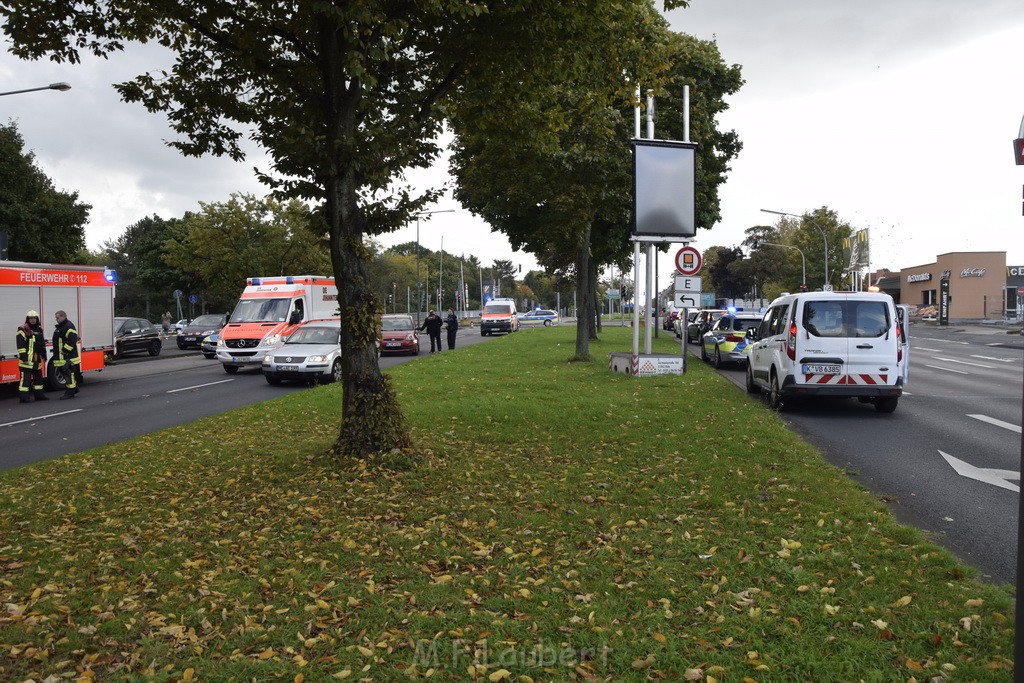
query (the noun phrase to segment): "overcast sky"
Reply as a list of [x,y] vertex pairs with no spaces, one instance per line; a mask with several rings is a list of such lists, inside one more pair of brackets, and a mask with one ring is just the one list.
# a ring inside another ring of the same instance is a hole
[[[872,266],[895,269],[931,262],[937,254],[960,250],[1006,251],[1009,265],[1024,265],[1023,167],[1013,165],[1012,144],[1024,116],[1021,52],[1024,41],[1024,3],[1019,0],[785,0],[692,0],[691,7],[667,14],[674,29],[717,41],[724,60],[741,65],[746,83],[720,119],[722,127],[736,130],[745,146],[721,192],[723,222],[698,236],[696,247],[739,245],[746,227],[775,222],[761,207],[797,213],[828,205],[856,229],[870,229]],[[162,143],[171,134],[163,117],[119,101],[110,84],[169,65],[157,48],[133,48],[130,53],[73,66],[23,62],[0,53],[0,92],[65,81],[73,86],[69,92],[46,91],[0,97],[0,121],[14,120],[39,164],[61,190],[76,191],[93,207],[85,239],[94,249],[146,215],[177,217],[205,202],[225,201],[233,190],[264,194],[251,169],[261,158],[238,164],[219,158],[185,159]],[[422,220],[419,238],[426,248],[475,254],[486,262],[502,257],[530,269],[536,263],[530,255],[514,254],[506,240],[447,198],[435,208],[456,210]],[[439,162],[434,172],[413,176],[418,182],[445,183],[446,162]],[[386,245],[417,239],[415,226],[383,238]]]

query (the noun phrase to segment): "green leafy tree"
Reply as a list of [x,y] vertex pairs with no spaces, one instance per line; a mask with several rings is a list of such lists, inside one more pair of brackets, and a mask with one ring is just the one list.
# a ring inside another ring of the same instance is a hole
[[749,283],[741,275],[731,268],[732,264],[743,259],[743,251],[738,247],[711,246],[704,253],[702,271],[707,279],[703,289],[715,292],[717,299],[743,297],[749,287]]
[[439,189],[418,195],[396,182],[407,169],[427,167],[438,157],[445,103],[485,91],[513,101],[531,100],[538,87],[560,73],[576,71],[619,37],[615,30],[624,14],[620,0],[567,3],[563,0],[391,3],[370,0],[333,0],[272,3],[261,0],[126,0],[114,3],[68,3],[61,0],[0,0],[3,29],[16,57],[78,62],[80,49],[105,57],[132,41],[154,41],[174,51],[177,62],[167,71],[147,73],[117,87],[124,98],[166,115],[179,138],[169,143],[189,155],[214,154],[242,158],[241,140],[247,136],[269,152],[274,168],[262,177],[281,194],[321,204],[342,311],[342,419],[333,452],[356,457],[411,446],[409,432],[389,380],[381,374],[376,355],[378,300],[369,276],[370,253],[363,238],[400,228],[439,196]]
[[173,292],[178,289],[190,294],[193,290],[193,278],[164,261],[164,244],[178,235],[181,229],[178,219],[166,220],[154,214],[129,226],[119,237],[104,243],[103,247],[107,257],[107,265],[118,272],[116,308],[119,315],[140,316],[153,320],[167,310],[174,310]]
[[271,199],[262,199],[246,194],[233,194],[226,203],[200,203],[201,211],[187,213],[180,221],[178,233],[163,244],[165,262],[187,277],[192,291],[200,291],[212,298],[234,302],[245,285],[247,277],[307,274],[322,275],[331,269],[328,253],[322,237],[324,231],[320,217],[311,212],[305,204],[297,200],[284,203]]
[[[738,67],[725,66],[714,44],[671,33],[658,14],[636,5],[630,20],[619,23],[622,32],[615,51],[603,48],[589,60],[589,70],[567,73],[563,78],[544,85],[534,101],[524,103],[522,112],[495,111],[486,97],[464,104],[453,125],[458,139],[452,169],[459,181],[456,198],[508,236],[514,247],[530,250],[549,272],[564,271],[576,285],[579,312],[575,358],[589,359],[589,341],[596,338],[597,278],[600,264],[628,265],[631,250],[632,166],[628,143],[632,133],[633,86],[622,78],[623,70],[661,95],[669,111],[681,109],[681,83],[697,81],[692,139],[700,143],[698,166],[698,222],[708,228],[719,218],[717,189],[740,145],[734,133],[718,133],[715,115],[725,108],[723,98],[741,86]],[[682,138],[682,116],[678,123],[657,136]],[[555,122],[555,128],[543,127],[539,122]]]
[[85,247],[84,232],[91,206],[78,201],[78,194],[58,191],[36,163],[34,153],[24,151],[24,141],[14,122],[0,126],[0,229],[8,233],[8,259],[13,260],[49,263],[62,263],[77,262],[79,254]]

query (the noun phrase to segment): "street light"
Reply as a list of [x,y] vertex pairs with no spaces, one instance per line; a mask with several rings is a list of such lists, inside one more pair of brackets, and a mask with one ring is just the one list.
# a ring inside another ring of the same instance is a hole
[[417,227],[416,238],[416,255],[417,277],[417,327],[420,323],[420,310],[422,302],[421,293],[420,256],[420,242],[419,238],[420,218],[421,216],[447,212],[454,212],[454,210],[436,210],[432,211],[423,211],[415,214]]
[[17,94],[45,90],[51,90],[66,91],[71,89],[71,86],[65,82],[59,82],[57,83],[53,83],[47,86],[4,92],[0,92],[0,96]]
[[791,217],[806,220],[817,228],[823,237],[824,249],[825,281],[824,283],[827,291],[830,287],[830,282],[828,264],[828,247],[827,238],[824,230],[812,219],[804,214],[803,216],[787,212],[764,209],[759,209],[762,212]]

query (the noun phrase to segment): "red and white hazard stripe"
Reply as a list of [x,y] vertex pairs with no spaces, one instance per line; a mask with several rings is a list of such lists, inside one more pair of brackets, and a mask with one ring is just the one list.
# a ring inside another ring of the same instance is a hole
[[804,384],[829,385],[889,385],[888,375],[868,374],[850,374],[846,375],[834,374],[804,374]]

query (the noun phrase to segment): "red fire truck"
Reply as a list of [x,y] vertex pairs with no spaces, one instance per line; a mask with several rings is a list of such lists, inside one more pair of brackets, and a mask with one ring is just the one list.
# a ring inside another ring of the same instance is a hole
[[[16,338],[17,328],[24,323],[26,311],[38,310],[48,348],[55,324],[54,313],[62,309],[75,325],[80,337],[81,372],[104,368],[104,355],[114,351],[113,323],[114,319],[114,298],[116,274],[101,266],[64,265],[0,261],[0,383],[19,382],[19,371]],[[63,377],[52,368],[52,354],[48,352],[48,364],[44,371],[47,390],[62,389]]]

